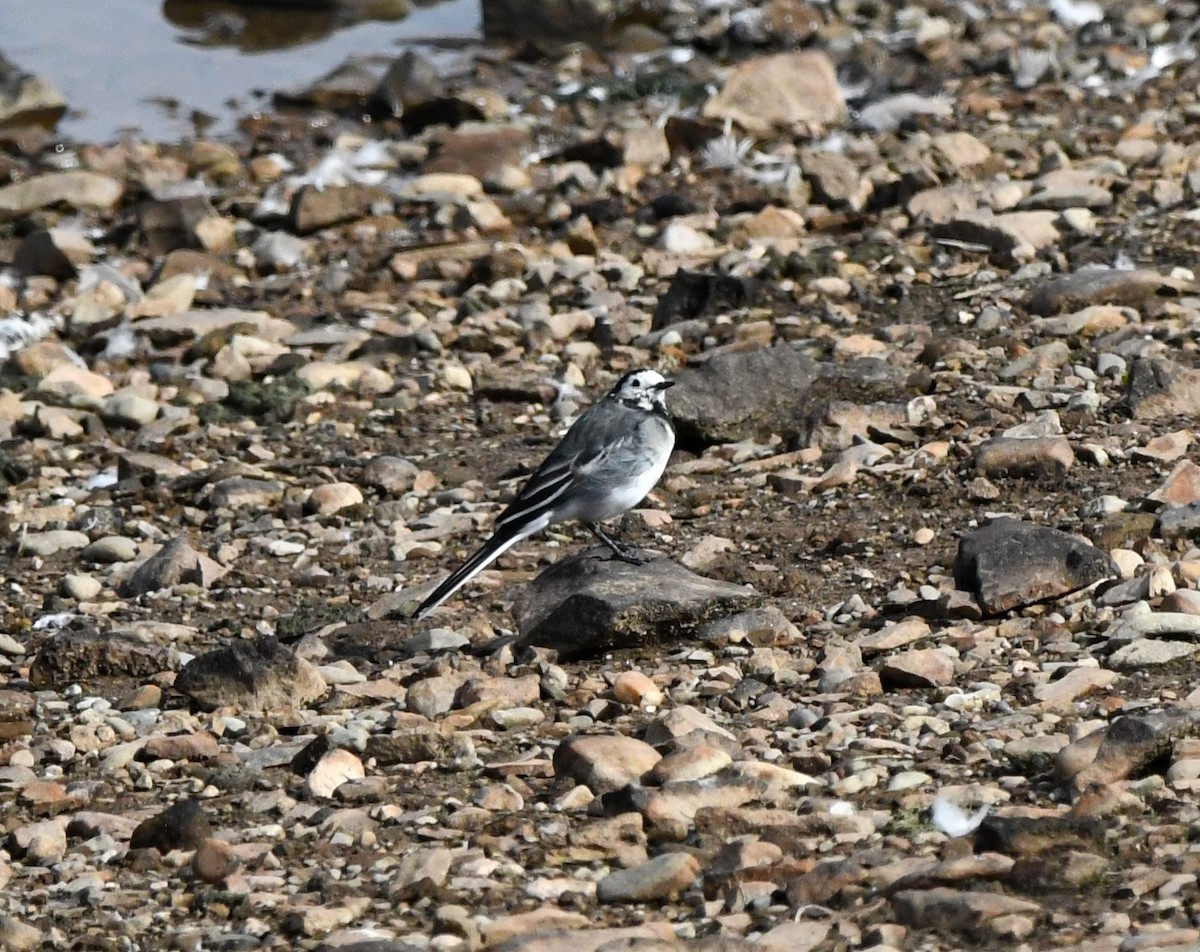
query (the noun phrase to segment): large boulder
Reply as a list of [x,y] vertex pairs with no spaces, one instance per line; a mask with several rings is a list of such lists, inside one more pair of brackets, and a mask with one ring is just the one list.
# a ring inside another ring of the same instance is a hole
[[1009,517],[1002,517],[990,521],[961,539],[954,565],[954,578],[958,589],[972,592],[985,614],[996,614],[1070,593],[1105,579],[1116,577],[1119,570],[1106,553],[1078,537],[1053,528],[1025,523]]
[[817,367],[811,360],[789,345],[748,351],[717,354],[698,366],[686,368],[676,378],[677,385],[669,393],[668,402],[681,445],[692,448],[776,433],[786,437],[798,434],[804,429]]
[[519,597],[515,609],[521,644],[554,648],[565,658],[595,654],[606,650],[678,642],[703,623],[756,606],[761,600],[753,588],[705,578],[662,556],[638,566],[614,558],[606,548],[595,548],[557,563],[540,574]]

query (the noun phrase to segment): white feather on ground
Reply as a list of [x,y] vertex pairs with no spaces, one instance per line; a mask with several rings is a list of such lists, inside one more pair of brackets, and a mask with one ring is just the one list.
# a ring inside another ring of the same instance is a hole
[[979,827],[987,816],[990,809],[988,805],[981,806],[974,814],[969,814],[959,806],[939,796],[934,802],[932,808],[932,819],[935,827],[948,836],[955,837],[965,836]]
[[[45,315],[39,311],[25,316],[15,315],[0,319],[0,363],[6,361],[20,350],[47,338],[60,329],[62,324],[61,317]],[[75,360],[82,364],[82,360],[73,354]]]

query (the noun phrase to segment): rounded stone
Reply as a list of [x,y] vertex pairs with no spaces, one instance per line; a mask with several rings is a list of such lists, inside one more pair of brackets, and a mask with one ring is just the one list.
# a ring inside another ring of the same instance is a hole
[[391,494],[400,494],[411,489],[419,473],[419,468],[409,460],[394,456],[377,456],[367,462],[362,471],[361,481],[364,485],[380,489]]
[[81,554],[82,559],[88,562],[104,564],[121,563],[135,560],[138,555],[138,545],[135,540],[120,536],[107,536],[93,542],[86,547]]
[[65,597],[80,601],[88,601],[98,596],[102,590],[102,583],[92,576],[73,574],[64,576],[60,581],[59,586],[60,593]]
[[597,884],[597,898],[601,903],[620,902],[642,902],[676,896],[694,883],[701,871],[700,863],[694,856],[683,852],[674,852],[661,855],[633,868],[620,870],[611,873]]
[[628,671],[620,673],[613,685],[613,697],[621,703],[637,706],[658,707],[664,702],[664,695],[657,685],[646,675],[638,671]]
[[132,391],[121,391],[113,394],[105,400],[103,408],[104,417],[119,424],[134,426],[142,426],[151,422],[158,416],[160,406],[157,400]]
[[443,376],[447,385],[453,389],[469,392],[473,389],[473,381],[470,372],[460,364],[448,364],[443,370]]
[[206,883],[216,886],[223,886],[229,876],[237,870],[239,862],[230,844],[224,841],[208,837],[196,847],[192,862],[192,871],[197,878]]

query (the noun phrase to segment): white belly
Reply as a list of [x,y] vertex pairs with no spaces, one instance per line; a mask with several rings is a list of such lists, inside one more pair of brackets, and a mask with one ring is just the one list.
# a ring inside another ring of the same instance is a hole
[[661,479],[669,458],[668,452],[651,468],[647,469],[636,478],[627,483],[626,488],[611,492],[609,496],[611,503],[602,514],[595,516],[591,521],[602,521],[614,518],[626,512],[641,503]]
[[589,522],[599,522],[615,518],[641,503],[662,477],[674,445],[674,432],[664,420],[652,418],[642,425],[656,429],[649,434],[643,434],[658,450],[655,457],[644,456],[646,445],[641,443],[643,458],[635,459],[639,454],[628,451],[614,453],[603,465],[581,477],[578,487],[580,491],[569,511],[564,511],[561,518],[574,518]]

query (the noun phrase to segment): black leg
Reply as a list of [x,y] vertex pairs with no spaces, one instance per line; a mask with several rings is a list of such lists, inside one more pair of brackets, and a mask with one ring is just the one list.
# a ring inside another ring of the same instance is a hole
[[633,565],[644,565],[648,560],[635,555],[631,551],[620,545],[601,530],[598,524],[587,523],[589,530],[617,556],[620,560]]

